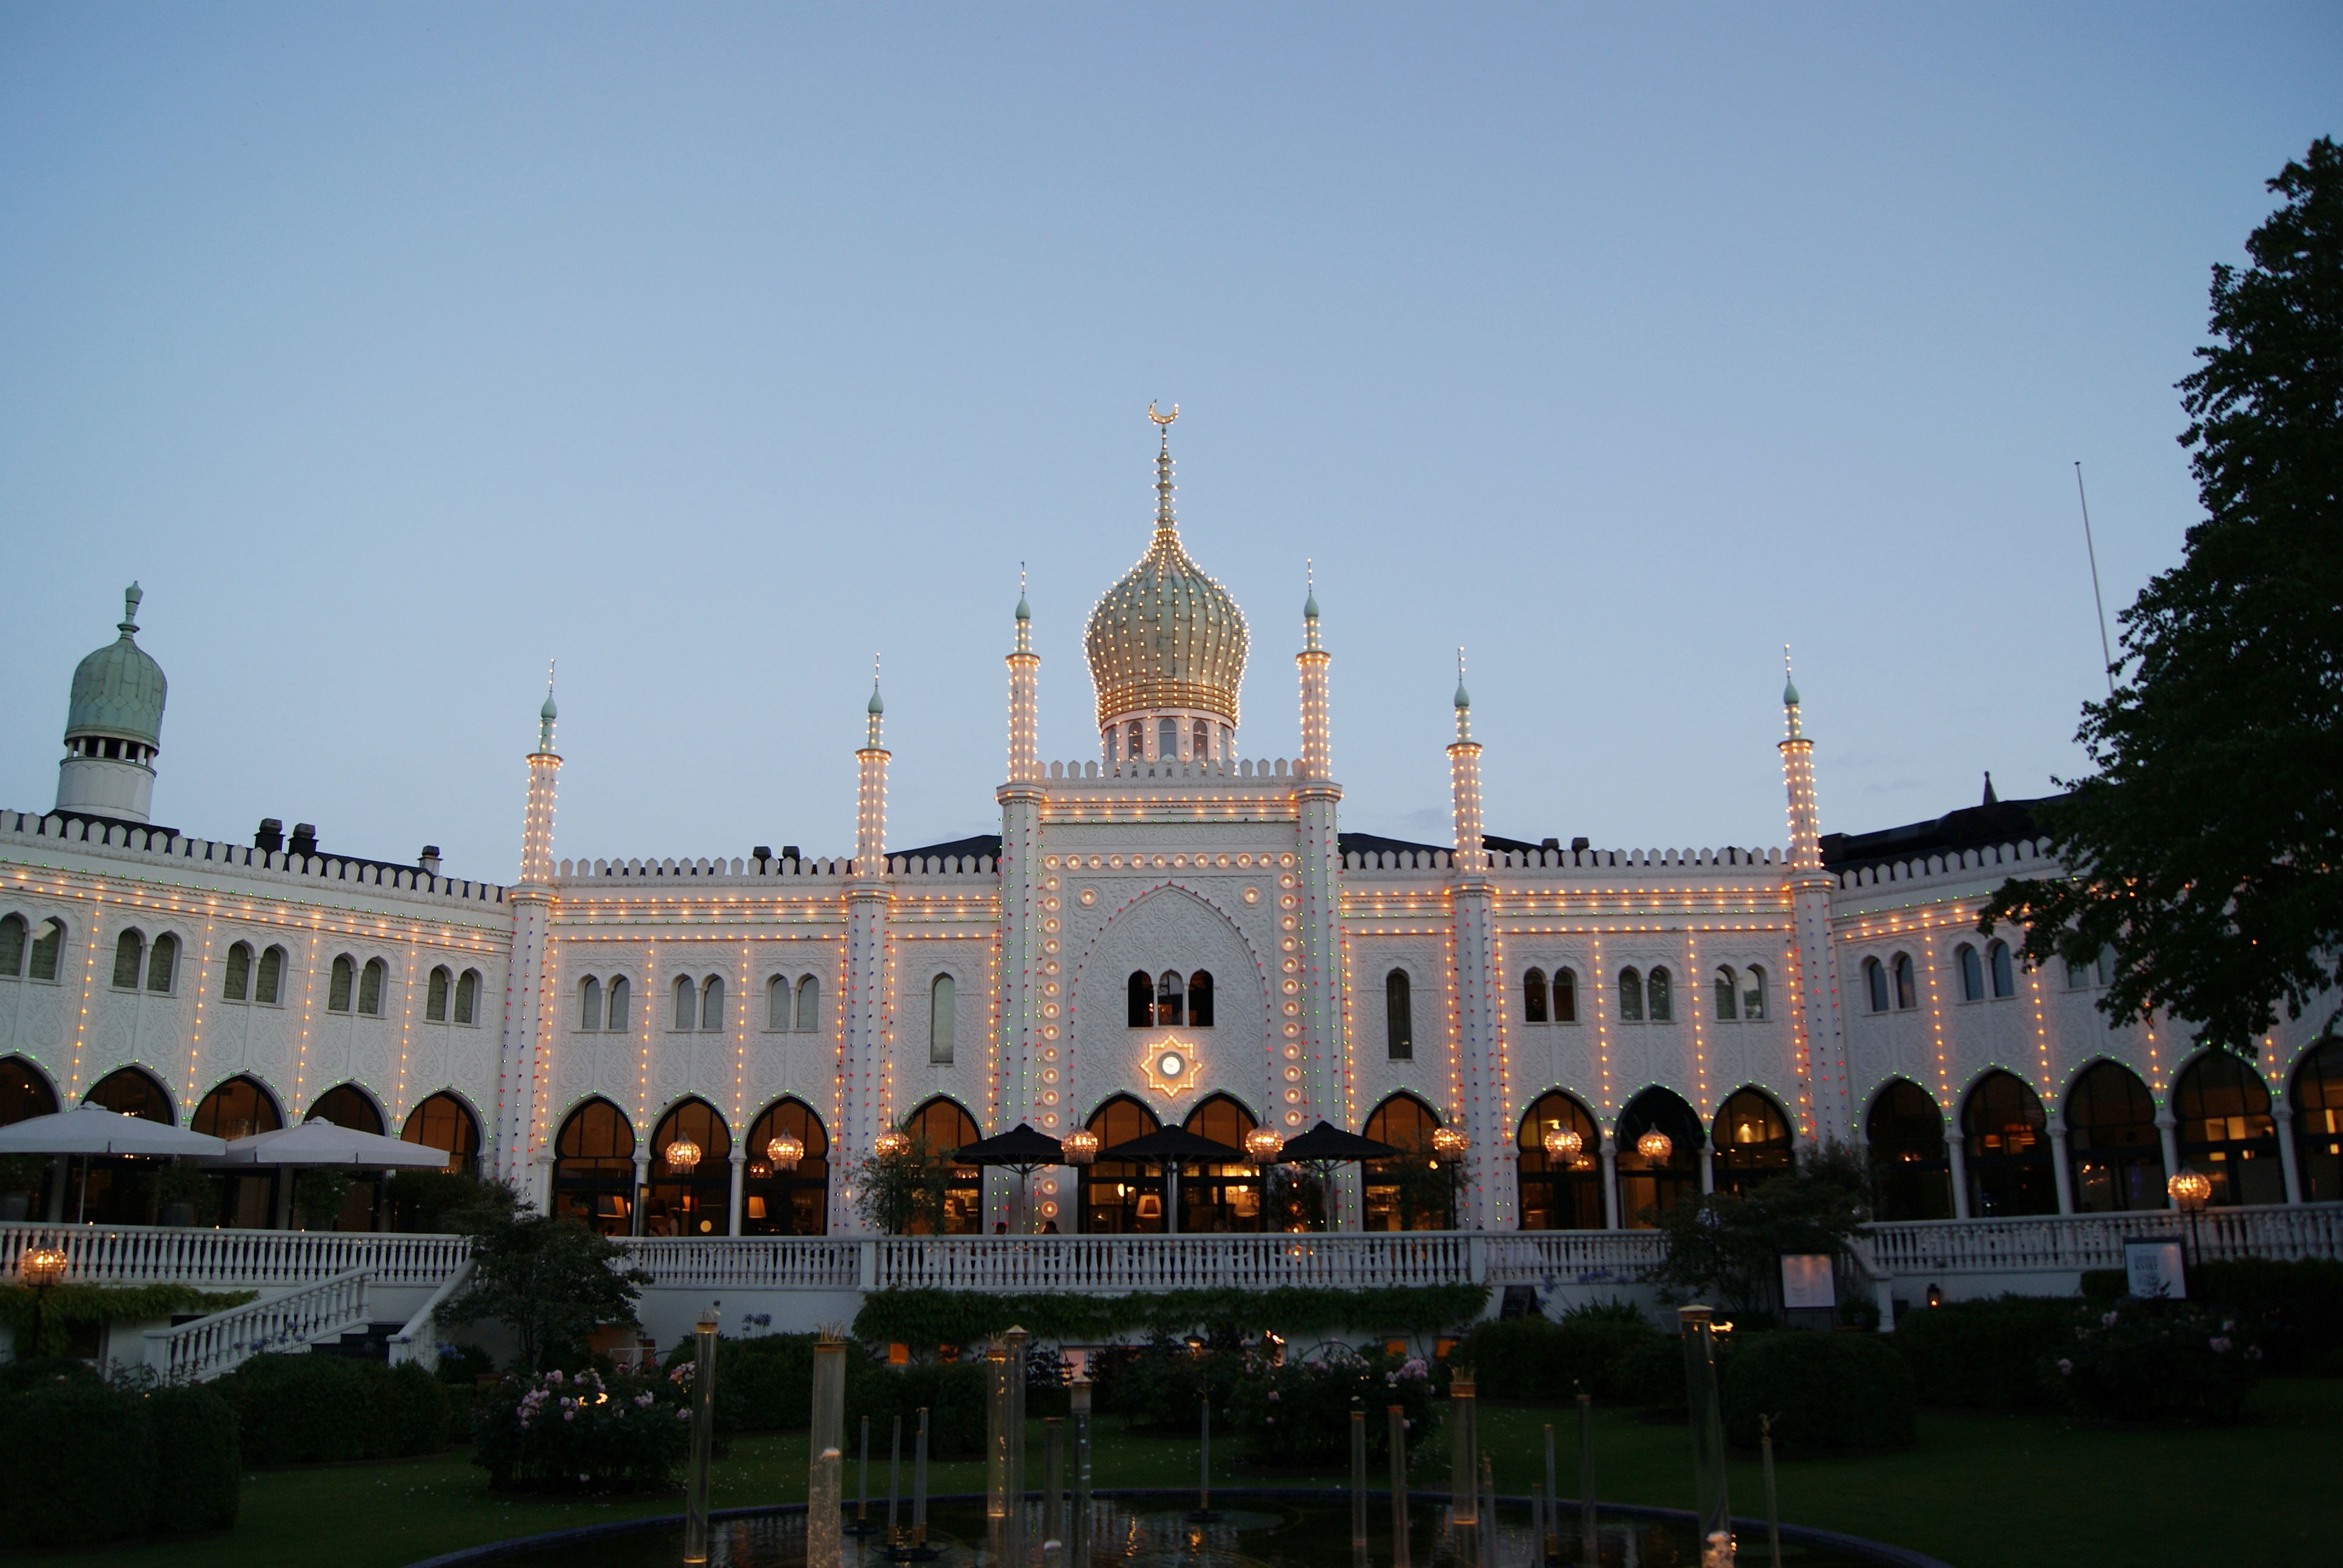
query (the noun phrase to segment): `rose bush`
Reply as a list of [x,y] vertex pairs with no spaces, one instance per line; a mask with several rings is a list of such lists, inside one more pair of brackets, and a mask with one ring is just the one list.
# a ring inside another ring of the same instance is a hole
[[2143,1420],[2169,1417],[2217,1421],[2236,1420],[2260,1370],[2261,1351],[2240,1332],[2238,1321],[2185,1301],[2125,1298],[2103,1311],[2092,1306],[2077,1315],[2072,1343],[2045,1354],[2039,1370],[2053,1396],[2078,1413],[2125,1420]]
[[1405,1442],[1412,1452],[1431,1433],[1434,1386],[1429,1367],[1421,1358],[1395,1356],[1378,1349],[1357,1352],[1333,1346],[1322,1354],[1273,1365],[1257,1352],[1247,1357],[1242,1375],[1229,1390],[1226,1419],[1239,1437],[1247,1458],[1257,1462],[1320,1463],[1349,1458],[1352,1410],[1363,1409],[1371,1456],[1389,1456],[1387,1408],[1398,1404],[1403,1411]]
[[475,1462],[488,1469],[495,1489],[579,1492],[647,1489],[666,1485],[689,1449],[690,1365],[683,1365],[665,1376],[551,1371],[533,1376],[511,1377],[481,1392],[474,1411]]

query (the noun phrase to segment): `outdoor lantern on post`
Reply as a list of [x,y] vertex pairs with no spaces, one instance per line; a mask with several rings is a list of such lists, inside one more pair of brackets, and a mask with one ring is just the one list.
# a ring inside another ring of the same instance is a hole
[[688,1173],[695,1169],[703,1156],[700,1147],[688,1138],[678,1138],[668,1145],[664,1154],[665,1161],[671,1170]]
[[1542,1139],[1542,1146],[1548,1158],[1558,1164],[1566,1164],[1583,1151],[1584,1137],[1574,1129],[1557,1124],[1544,1131]]
[[874,1141],[873,1152],[881,1160],[892,1160],[908,1152],[910,1147],[910,1138],[899,1131],[890,1130],[879,1135]]
[[2172,1203],[2188,1216],[2191,1262],[2201,1262],[2201,1245],[2197,1235],[2198,1214],[2206,1206],[2213,1193],[2213,1183],[2208,1176],[2187,1166],[2167,1180],[2167,1192]]
[[1443,1163],[1453,1163],[1462,1159],[1471,1145],[1467,1136],[1453,1129],[1440,1127],[1431,1134],[1432,1151],[1435,1160]]
[[1272,1130],[1262,1128],[1245,1135],[1244,1145],[1249,1160],[1257,1166],[1266,1167],[1279,1163],[1283,1147],[1284,1140]]
[[1101,1140],[1097,1133],[1086,1129],[1069,1133],[1061,1142],[1067,1164],[1078,1167],[1088,1167],[1093,1162],[1101,1148]]
[[805,1155],[805,1147],[802,1141],[793,1135],[783,1133],[769,1140],[766,1147],[767,1155],[774,1170],[786,1173],[795,1171]]
[[60,1282],[68,1265],[67,1254],[58,1249],[37,1245],[26,1249],[20,1256],[17,1270],[20,1282],[36,1291],[45,1291]]
[[1635,1142],[1636,1151],[1645,1159],[1656,1164],[1666,1161],[1672,1155],[1674,1147],[1673,1141],[1664,1132],[1654,1130],[1643,1133]]

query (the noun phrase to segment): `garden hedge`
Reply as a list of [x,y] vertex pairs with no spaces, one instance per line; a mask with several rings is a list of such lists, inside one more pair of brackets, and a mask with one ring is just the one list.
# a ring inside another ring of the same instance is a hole
[[1734,1338],[1736,1342],[1722,1370],[1720,1389],[1725,1439],[1736,1447],[1755,1448],[1760,1442],[1760,1415],[1771,1414],[1775,1447],[1795,1452],[1841,1450],[1878,1451],[1910,1447],[1916,1439],[1914,1377],[1904,1358],[1879,1335],[1857,1332],[1783,1331]]
[[1453,1365],[1470,1366],[1484,1396],[1541,1401],[1569,1401],[1580,1391],[1604,1402],[1641,1402],[1646,1395],[1647,1372],[1637,1355],[1660,1343],[1674,1350],[1676,1342],[1647,1323],[1612,1318],[1574,1318],[1557,1322],[1539,1316],[1477,1322],[1450,1358]]
[[1906,1312],[1890,1341],[1911,1368],[1918,1399],[1927,1404],[2006,1409],[2039,1408],[2051,1402],[2052,1393],[2042,1382],[2039,1367],[2042,1357],[2073,1340],[2077,1302],[2073,1299],[2006,1294],[1997,1298],[1951,1303]]
[[[2267,1372],[2276,1374],[2343,1375],[2343,1261],[2318,1259],[2291,1261],[2247,1259],[2193,1265],[2187,1271],[2190,1299],[2237,1319],[2261,1349]],[[2124,1295],[2127,1278],[2121,1270],[2087,1271],[2082,1278],[2083,1295],[2104,1310]]]
[[107,1387],[85,1367],[24,1366],[0,1400],[0,1546],[75,1546],[156,1531],[184,1532],[225,1528],[236,1520],[241,1475],[235,1416],[226,1402],[205,1388],[167,1388],[147,1392]]
[[383,1458],[438,1452],[447,1442],[449,1417],[447,1390],[418,1365],[388,1366],[382,1362],[318,1352],[255,1355],[214,1385],[236,1410],[246,1463],[270,1464]]
[[1041,1342],[1096,1342],[1137,1333],[1179,1337],[1194,1332],[1209,1338],[1248,1336],[1272,1330],[1289,1339],[1336,1331],[1433,1332],[1465,1324],[1484,1312],[1490,1294],[1486,1286],[1453,1285],[1356,1290],[1291,1288],[1265,1291],[1202,1290],[1105,1296],[1068,1293],[1008,1294],[922,1289],[885,1290],[868,1295],[852,1325],[855,1338],[870,1344],[902,1343],[923,1354],[940,1345],[974,1346],[1012,1326],[1022,1326]]

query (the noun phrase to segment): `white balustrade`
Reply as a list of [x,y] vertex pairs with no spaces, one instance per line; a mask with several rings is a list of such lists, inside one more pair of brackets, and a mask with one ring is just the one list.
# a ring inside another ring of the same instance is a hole
[[146,1332],[146,1365],[169,1382],[208,1380],[230,1371],[251,1356],[267,1352],[306,1352],[313,1344],[368,1326],[369,1272],[355,1268],[307,1286],[233,1308],[172,1328]]
[[853,1239],[817,1237],[767,1237],[759,1238],[639,1238],[621,1241],[631,1262],[653,1274],[659,1287],[721,1290],[856,1290],[861,1282],[860,1241]]
[[[2079,1215],[1878,1223],[1865,1228],[1874,1258],[1881,1270],[1895,1274],[2053,1272],[2122,1268],[2125,1238],[2147,1235],[2193,1235],[2189,1216],[2159,1210]],[[2258,1257],[2282,1261],[2343,1256],[2343,1202],[2207,1209],[2195,1218],[2191,1254],[2210,1261]]]
[[469,1256],[469,1240],[456,1235],[235,1230],[182,1227],[124,1227],[0,1223],[0,1271],[12,1278],[24,1251],[36,1245],[62,1250],[67,1257],[65,1279],[77,1282],[117,1284],[177,1282],[203,1288],[287,1286],[315,1282],[354,1271],[364,1271],[382,1286],[437,1286]]
[[435,1371],[438,1363],[437,1314],[445,1303],[468,1282],[473,1270],[472,1261],[467,1257],[387,1343],[387,1360],[393,1367],[412,1362],[429,1371]]

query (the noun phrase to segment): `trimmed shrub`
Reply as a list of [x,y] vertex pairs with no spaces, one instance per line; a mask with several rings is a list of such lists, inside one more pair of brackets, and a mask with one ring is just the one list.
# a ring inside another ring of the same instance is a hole
[[655,1489],[667,1485],[689,1445],[689,1368],[682,1367],[664,1377],[586,1372],[571,1376],[558,1370],[528,1377],[512,1377],[482,1391],[475,1404],[476,1444],[474,1462],[489,1471],[492,1489],[575,1493]]
[[1348,1457],[1353,1408],[1365,1409],[1370,1454],[1389,1456],[1387,1407],[1395,1404],[1404,1407],[1405,1445],[1413,1452],[1433,1431],[1433,1398],[1430,1369],[1422,1359],[1396,1357],[1374,1348],[1360,1352],[1340,1352],[1272,1367],[1254,1356],[1229,1392],[1227,1420],[1251,1462],[1272,1464],[1322,1463]]
[[145,1530],[154,1507],[156,1471],[152,1424],[144,1401],[94,1382],[62,1377],[0,1401],[0,1544],[14,1546],[76,1545],[137,1533]]
[[1917,1395],[1923,1403],[2005,1409],[2039,1408],[2052,1402],[2039,1372],[2040,1359],[2071,1341],[2077,1308],[2073,1299],[2006,1294],[1996,1299],[1951,1303],[1909,1312],[1898,1322],[1891,1342],[1911,1368]]
[[1452,1364],[1471,1367],[1484,1395],[1545,1402],[1567,1401],[1582,1391],[1604,1402],[1634,1402],[1644,1395],[1635,1357],[1649,1347],[1674,1342],[1637,1315],[1633,1321],[1616,1315],[1572,1317],[1557,1323],[1538,1316],[1476,1323],[1451,1357]]
[[315,1352],[254,1356],[215,1385],[235,1409],[245,1462],[256,1465],[371,1459],[436,1452],[447,1444],[447,1406],[445,1390],[422,1368],[410,1364],[393,1369],[381,1362]]
[[1725,1435],[1735,1447],[1755,1448],[1760,1441],[1760,1415],[1772,1414],[1775,1447],[1807,1452],[1835,1450],[1877,1451],[1909,1447],[1916,1440],[1916,1403],[1913,1375],[1906,1361],[1879,1336],[1860,1332],[1775,1332],[1737,1339],[1719,1374]]
[[2040,1369],[2044,1382],[2067,1407],[2086,1415],[2129,1421],[2174,1418],[2223,1422],[2237,1420],[2259,1370],[2260,1351],[2246,1338],[2237,1318],[2220,1316],[2196,1302],[2125,1298],[2100,1313],[2087,1306],[2073,1318],[2072,1342],[2043,1358]]
[[[846,1394],[845,1431],[854,1434],[863,1415],[870,1417],[874,1449],[884,1453],[895,1416],[902,1417],[906,1462],[913,1451],[920,1408],[929,1409],[930,1455],[935,1458],[980,1458],[985,1451],[989,1372],[983,1363],[970,1361],[891,1367],[865,1364],[862,1375],[855,1375],[856,1362],[850,1353]],[[802,1410],[809,1411],[809,1381]]]
[[1116,1347],[1092,1359],[1092,1375],[1098,1390],[1094,1397],[1100,1410],[1121,1416],[1128,1429],[1175,1432],[1196,1432],[1203,1402],[1209,1397],[1215,1420],[1227,1420],[1234,1391],[1247,1374],[1247,1355],[1234,1345],[1202,1350],[1163,1337],[1142,1345]]
[[206,1387],[163,1387],[143,1396],[152,1432],[156,1471],[147,1527],[158,1533],[186,1533],[226,1529],[236,1523],[242,1471],[235,1412],[227,1402]]

